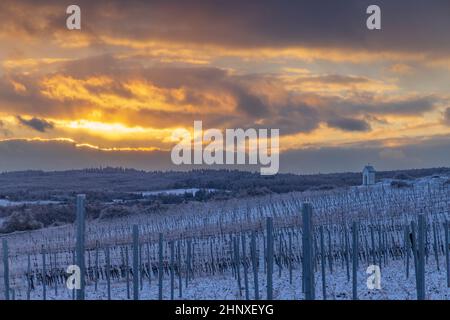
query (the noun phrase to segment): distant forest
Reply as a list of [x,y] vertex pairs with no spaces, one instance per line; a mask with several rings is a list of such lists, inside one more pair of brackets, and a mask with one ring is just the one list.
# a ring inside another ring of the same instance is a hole
[[[174,206],[193,201],[201,202],[261,196],[268,194],[312,190],[328,190],[341,187],[361,185],[361,173],[345,173],[305,175],[283,174],[272,176],[262,176],[258,173],[223,170],[196,170],[188,172],[147,172],[130,169],[116,168],[102,168],[59,172],[28,171],[4,173],[0,174],[0,200],[19,201],[48,200],[58,201],[58,204],[24,204],[13,206],[0,206],[0,233],[31,230],[75,222],[75,211],[74,200],[77,193],[87,194],[87,214],[89,219],[109,219],[137,214],[151,215],[165,212]],[[450,168],[424,169],[378,172],[376,180],[389,178],[393,179],[391,185],[398,188],[410,186],[409,180],[421,177],[437,175],[450,175]],[[192,188],[201,189],[195,193],[161,194],[143,197],[141,191],[156,191],[172,189],[190,189]],[[206,189],[214,189],[213,193]]]
[[[226,190],[229,196],[246,195],[250,196],[271,193],[283,193],[297,191],[333,189],[339,187],[361,185],[361,173],[342,173],[302,175],[290,174],[279,174],[272,176],[262,176],[257,172],[236,171],[230,170],[196,170],[185,172],[172,171],[162,172],[149,172],[130,169],[106,167],[81,170],[61,171],[50,172],[38,171],[4,172],[0,174],[0,199],[5,198],[12,200],[60,200],[68,196],[70,197],[77,193],[84,193],[95,195],[100,200],[130,198],[130,192],[149,191],[171,189],[192,188]],[[450,174],[450,168],[432,168],[426,169],[401,170],[377,172],[376,176],[377,180],[388,178],[405,180],[438,174]]]

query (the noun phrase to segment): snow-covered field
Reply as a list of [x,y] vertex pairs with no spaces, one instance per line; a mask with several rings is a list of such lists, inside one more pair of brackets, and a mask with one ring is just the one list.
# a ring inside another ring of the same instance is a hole
[[38,205],[57,204],[60,202],[54,201],[41,200],[39,201],[11,201],[3,199],[0,199],[0,207],[18,206],[30,204],[33,205],[33,204]]
[[[196,193],[202,189],[194,188],[190,188],[188,189],[172,189],[164,190],[150,191],[138,192],[138,194],[140,194],[144,197],[146,197],[164,194],[171,195],[182,195],[186,193],[191,194],[195,196]],[[213,192],[216,190],[214,189],[203,189],[207,192]]]
[[[416,291],[413,266],[408,279],[406,277],[405,264],[401,261],[396,261],[381,269],[381,289],[367,289],[367,283],[368,275],[365,268],[359,268],[358,275],[358,299],[365,300],[416,300]],[[239,292],[237,282],[234,278],[227,276],[196,277],[185,286],[185,280],[182,281],[182,298],[178,297],[179,288],[177,278],[174,285],[174,300],[244,300],[246,297],[244,284],[241,288],[241,296]],[[304,300],[301,283],[301,271],[293,270],[292,284],[290,283],[289,274],[285,269],[278,277],[278,270],[275,269],[273,279],[273,289],[274,299],[287,300]],[[426,299],[435,300],[445,300],[450,299],[450,289],[447,285],[446,273],[444,263],[441,264],[439,272],[436,268],[436,264],[430,261],[426,269]],[[345,300],[352,299],[352,280],[348,281],[345,269],[340,268],[331,274],[326,273],[326,295],[328,300]],[[96,292],[93,284],[87,285],[86,298],[96,300],[107,300],[107,286],[105,281],[99,283]],[[144,281],[142,289],[140,288],[140,299],[147,300],[158,300],[158,284],[156,279],[149,285],[148,281]],[[118,300],[127,299],[127,286],[125,281],[111,283],[111,300]],[[60,299],[71,300],[74,292],[60,285],[56,296],[53,288],[48,286],[46,295],[49,300]],[[262,272],[258,273],[259,280],[259,299],[266,299],[266,275]],[[316,272],[316,299],[323,299],[322,288],[322,282],[320,272]],[[170,279],[166,276],[163,282],[163,299],[170,299]],[[249,276],[249,297],[252,301],[255,297],[253,275],[250,271]],[[31,299],[42,299],[42,290],[34,290],[31,295]],[[17,298],[26,299],[26,292],[21,290],[16,293]],[[132,298],[132,284],[130,280],[130,295]]]
[[[110,253],[111,268],[115,273],[111,280],[111,299],[127,299],[127,287],[123,270],[131,270],[132,253],[131,226],[138,225],[140,234],[139,264],[143,273],[140,299],[158,299],[159,234],[163,234],[162,253],[164,270],[163,299],[170,299],[170,286],[168,268],[173,254],[175,273],[174,291],[176,299],[245,299],[244,265],[248,268],[249,298],[254,299],[254,285],[251,254],[256,254],[259,269],[258,276],[260,297],[265,299],[267,275],[263,267],[266,256],[266,217],[272,217],[274,225],[273,299],[303,299],[301,266],[302,256],[302,235],[301,208],[304,201],[312,204],[314,212],[314,225],[324,227],[325,243],[323,253],[326,258],[325,268],[327,299],[352,299],[351,223],[356,220],[360,228],[358,235],[358,299],[416,299],[416,285],[413,255],[408,240],[411,222],[416,223],[418,214],[425,215],[427,222],[425,282],[427,299],[448,299],[450,291],[447,285],[445,230],[442,223],[450,218],[450,189],[446,177],[431,177],[415,180],[410,187],[392,188],[388,180],[366,189],[359,187],[328,191],[307,192],[210,203],[189,204],[181,206],[171,212],[152,216],[134,216],[107,222],[89,221],[86,230],[86,265],[97,268],[103,272],[107,269],[106,250]],[[74,225],[36,231],[7,235],[9,250],[10,285],[17,299],[25,299],[27,295],[27,267],[32,272],[34,289],[30,293],[32,299],[42,299],[43,248],[46,260],[46,299],[71,299],[73,293],[66,288],[61,275],[72,262],[75,239]],[[381,262],[381,289],[368,289],[366,269],[373,259]],[[91,276],[86,288],[86,299],[107,299],[106,279],[101,278],[95,291]],[[317,269],[315,273],[316,299],[322,299],[322,286],[318,229],[315,234],[317,261]],[[236,239],[238,244],[244,237],[246,254],[242,253],[244,245],[237,254],[233,244]],[[4,290],[3,268],[0,264],[0,291]],[[410,277],[406,279],[406,257],[409,253]],[[241,281],[241,293],[239,293],[236,274],[238,264]],[[192,276],[186,288],[185,280],[189,264]],[[178,275],[182,281],[182,296],[178,297]],[[257,246],[253,250],[249,243],[253,236]],[[150,265],[152,270],[150,285],[147,270]],[[289,266],[292,266],[292,284],[289,278]],[[54,279],[59,279],[55,296]],[[125,262],[125,252],[129,252],[129,263]],[[351,278],[347,278],[347,263]],[[440,262],[437,270],[436,257]],[[175,248],[171,252],[171,242]]]

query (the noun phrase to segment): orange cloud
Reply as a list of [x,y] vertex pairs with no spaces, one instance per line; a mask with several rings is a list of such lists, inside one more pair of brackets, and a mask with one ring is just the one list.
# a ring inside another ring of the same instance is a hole
[[390,71],[397,74],[404,75],[408,75],[413,73],[413,68],[410,66],[406,64],[400,63],[396,63],[389,67],[389,71]]

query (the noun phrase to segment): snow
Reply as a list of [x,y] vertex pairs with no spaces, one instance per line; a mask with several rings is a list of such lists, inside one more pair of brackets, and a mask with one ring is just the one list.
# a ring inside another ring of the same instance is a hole
[[54,204],[58,204],[61,202],[55,201],[48,201],[44,200],[32,201],[11,201],[3,199],[0,199],[0,207],[18,206],[25,205],[43,205]]
[[[108,222],[88,222],[86,233],[86,244],[91,246],[100,240],[100,247],[106,243],[111,247],[111,264],[116,267],[122,263],[122,251],[124,244],[130,248],[131,236],[130,226],[138,223],[142,238],[150,244],[151,264],[157,263],[157,236],[161,231],[165,237],[172,235],[175,240],[181,239],[183,255],[186,251],[184,237],[189,236],[195,238],[195,265],[196,273],[186,288],[183,270],[183,294],[181,299],[218,299],[232,300],[245,298],[244,287],[239,291],[230,266],[222,273],[213,275],[203,267],[211,256],[210,244],[216,258],[226,259],[230,257],[230,234],[252,229],[257,232],[257,248],[260,265],[259,277],[260,298],[266,297],[266,275],[262,269],[263,261],[262,246],[265,217],[274,216],[275,232],[282,226],[288,226],[293,236],[293,252],[300,253],[300,226],[297,222],[302,204],[305,200],[313,205],[315,217],[330,224],[334,251],[342,247],[342,221],[349,223],[359,217],[362,227],[365,222],[371,225],[404,226],[417,218],[418,214],[425,213],[430,222],[437,222],[440,243],[444,249],[442,223],[450,214],[450,188],[443,184],[449,177],[416,179],[412,188],[394,188],[382,182],[369,188],[357,187],[339,190],[299,193],[208,203],[190,204],[160,215],[129,217]],[[32,268],[39,273],[42,269],[40,251],[42,243],[47,243],[48,251],[58,249],[58,269],[65,268],[72,262],[71,250],[74,245],[74,225],[9,235],[7,236],[10,254],[11,287],[15,289],[16,299],[24,299],[26,295],[26,282],[24,278],[26,267],[27,253],[32,252]],[[402,255],[390,254],[381,267],[381,290],[368,290],[367,285],[367,265],[364,259],[359,259],[358,278],[358,298],[371,300],[390,299],[416,300],[414,264],[411,256],[409,279],[406,278],[405,259],[399,260]],[[428,233],[428,257],[426,267],[426,299],[450,299],[444,253],[439,249],[439,271],[433,255],[433,231]],[[293,267],[293,282],[289,283],[289,273],[285,266],[279,277],[278,266],[274,264],[273,283],[273,299],[302,299],[300,266],[297,261]],[[346,270],[342,264],[342,256],[337,252],[333,273],[326,267],[327,299],[352,299],[352,281],[348,279]],[[95,292],[93,282],[87,284],[86,299],[107,299],[106,282],[101,279]],[[143,288],[140,294],[142,299],[158,299],[157,275],[153,275],[150,287],[146,277],[143,282]],[[387,246],[403,246],[403,230],[385,229]],[[112,299],[126,299],[126,281],[111,279]],[[72,292],[60,283],[56,298],[52,286],[47,286],[48,299],[71,299]],[[320,264],[316,272],[316,299],[322,299]],[[170,299],[169,275],[165,273],[163,287],[164,299]],[[369,235],[364,228],[360,235],[360,250],[367,254],[369,246],[362,240]],[[39,284],[32,292],[31,299],[42,299],[42,288]],[[253,275],[249,267],[250,298],[254,298],[253,285]],[[168,242],[165,242],[164,260],[168,262]],[[2,286],[3,270],[0,264],[0,291],[4,290]],[[175,296],[178,300],[178,278],[175,276]],[[101,249],[99,266],[104,266],[104,255]],[[175,189],[182,194],[188,190],[199,189]],[[242,287],[244,284],[243,267],[241,266]],[[185,255],[181,267],[185,267]],[[143,250],[144,260],[148,256]]]
[[196,193],[201,190],[205,190],[207,192],[213,192],[217,190],[215,189],[206,189],[190,188],[188,189],[172,189],[162,190],[152,191],[148,191],[138,192],[144,197],[154,196],[159,195],[165,194],[170,195],[183,195],[186,193],[192,194],[195,196]]
[[[416,300],[415,278],[413,266],[410,271],[409,279],[406,278],[405,266],[402,261],[395,261],[381,268],[381,290],[367,288],[366,264],[358,269],[358,300]],[[243,269],[241,268],[242,288],[240,297],[237,282],[231,275],[220,275],[208,277],[196,277],[185,286],[185,278],[182,279],[182,298],[178,298],[178,278],[175,276],[175,300],[245,300]],[[273,276],[273,294],[275,300],[302,300],[304,296],[301,290],[301,271],[294,268],[292,283],[289,282],[289,274],[287,269],[282,270],[280,278],[278,274],[278,269],[275,265]],[[436,265],[430,261],[426,271],[426,299],[435,300],[445,300],[450,299],[450,291],[447,287],[446,272],[442,262],[440,271],[436,271]],[[326,272],[326,288],[328,300],[347,300],[352,299],[352,280],[348,281],[345,269],[339,268],[332,273]],[[140,291],[140,300],[158,300],[158,281],[156,276],[149,287],[148,279],[144,279],[143,287]],[[106,280],[99,283],[97,291],[95,291],[92,283],[87,285],[86,292],[86,299],[107,300],[107,289]],[[126,282],[111,281],[111,292],[112,300],[122,300],[127,299],[127,289]],[[259,294],[261,300],[266,298],[266,273],[260,272],[258,276],[259,280]],[[59,285],[57,299],[62,300],[72,300],[72,291]],[[314,274],[316,278],[315,287],[317,300],[323,299],[320,271]],[[170,299],[170,277],[165,273],[163,284],[163,299]],[[249,294],[250,300],[254,300],[253,274],[249,271]],[[32,292],[31,299],[42,300],[42,292],[40,288]],[[55,300],[54,288],[47,286],[47,299]],[[26,298],[26,291],[20,291],[15,293],[17,298],[22,299]],[[132,298],[132,283],[130,279],[130,295]]]

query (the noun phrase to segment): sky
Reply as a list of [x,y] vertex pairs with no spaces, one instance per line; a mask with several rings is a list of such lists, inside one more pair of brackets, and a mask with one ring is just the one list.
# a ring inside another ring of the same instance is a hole
[[[170,161],[170,151],[175,144],[172,133],[181,128],[192,130],[194,120],[202,120],[204,128],[272,128],[280,130],[280,171],[298,173],[358,171],[368,162],[381,170],[450,166],[450,2],[445,0],[371,1],[361,0],[331,1],[254,1],[170,1],[121,1],[1,0],[0,5],[0,171],[33,169],[56,170],[104,166],[119,166],[150,170],[178,169]],[[68,30],[66,8],[75,3],[81,8],[81,30]],[[368,30],[366,8],[375,3],[381,8],[381,30]]]

